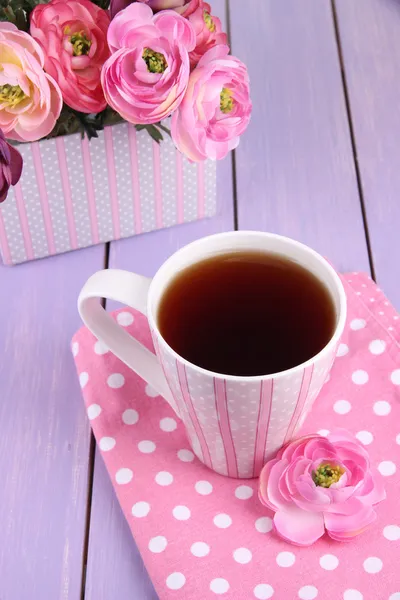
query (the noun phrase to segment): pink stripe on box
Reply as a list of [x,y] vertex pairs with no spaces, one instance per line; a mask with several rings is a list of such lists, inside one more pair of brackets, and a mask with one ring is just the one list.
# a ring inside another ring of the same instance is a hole
[[135,233],[140,234],[142,231],[141,206],[139,176],[139,171],[137,147],[136,130],[134,126],[128,123],[128,133],[130,152],[132,185],[134,209]]
[[253,477],[258,477],[264,463],[264,458],[268,432],[270,420],[273,394],[273,379],[261,381],[260,392],[260,399],[255,446],[254,453],[254,458]]
[[183,172],[183,157],[181,153],[176,149],[176,179],[177,201],[177,223],[179,224],[183,223],[184,219],[184,211]]
[[12,259],[8,242],[7,235],[2,214],[0,210],[0,246],[3,258],[3,262],[8,265],[12,263]]
[[56,254],[56,249],[54,239],[53,227],[49,205],[46,183],[43,168],[39,142],[33,142],[31,145],[31,149],[40,199],[46,235],[47,243],[49,254]]
[[68,169],[65,150],[64,140],[62,136],[58,136],[55,140],[61,179],[63,191],[67,222],[69,236],[71,249],[76,249],[78,246],[76,228],[73,210],[72,195],[70,186]]
[[161,165],[160,144],[153,140],[153,174],[154,180],[155,200],[156,224],[158,228],[163,228],[163,217],[162,194],[161,171]]
[[87,197],[89,211],[92,239],[92,243],[95,244],[99,243],[99,236],[97,219],[96,204],[93,180],[90,152],[89,141],[86,135],[85,135],[81,142],[82,155],[85,178]]
[[199,219],[204,218],[205,214],[205,171],[204,162],[199,162],[197,169],[197,215]]
[[201,448],[205,464],[211,468],[213,468],[210,452],[202,429],[197,417],[193,404],[188,385],[186,370],[184,365],[176,361],[176,364],[179,382],[183,398],[188,409],[190,417],[200,443]]
[[312,366],[305,368],[303,374],[302,382],[295,410],[292,416],[289,427],[284,440],[284,445],[291,439],[297,423],[303,410],[308,394],[310,388],[313,372],[314,365],[310,365]]
[[221,379],[214,378],[214,389],[217,413],[219,421],[220,431],[225,451],[228,476],[238,478],[238,470],[237,459],[231,431],[230,422],[227,404],[226,381]]
[[115,166],[115,161],[112,130],[112,127],[104,127],[104,136],[106,152],[108,173],[108,177],[110,196],[113,225],[113,231],[114,239],[118,239],[121,237],[120,230],[119,204],[118,199],[117,182]]
[[14,190],[17,208],[19,216],[21,229],[24,241],[26,256],[27,260],[31,260],[35,258],[33,250],[32,241],[23,197],[22,190],[20,183],[18,183],[14,186]]

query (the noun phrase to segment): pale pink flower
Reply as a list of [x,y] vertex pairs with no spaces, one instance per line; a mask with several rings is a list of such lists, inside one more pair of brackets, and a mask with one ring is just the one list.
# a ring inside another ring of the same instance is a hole
[[189,54],[191,65],[192,67],[196,66],[202,56],[211,48],[219,44],[227,45],[227,36],[222,30],[221,20],[211,14],[211,6],[207,3],[202,4],[204,5],[198,7],[194,12],[187,17],[195,31],[196,37],[196,48]]
[[40,46],[26,33],[18,30],[13,24],[3,21],[0,25],[0,55],[1,59],[0,78],[0,128],[8,138],[22,142],[29,141],[35,141],[48,135],[52,130],[60,113],[62,106],[62,97],[58,86],[50,75],[43,72],[44,57]]
[[230,49],[224,45],[219,45],[209,50],[200,60],[197,66],[191,73],[186,94],[182,102],[172,118],[171,131],[173,139],[178,149],[194,162],[202,161],[208,158],[215,159],[224,158],[229,151],[237,147],[240,136],[246,129],[250,119],[252,107],[249,91],[249,80],[246,66],[236,58],[228,55]]
[[[155,12],[168,9],[172,9],[186,17],[196,10],[199,6],[203,4],[203,0],[138,0],[139,2],[148,4],[151,9]],[[112,18],[119,12],[134,2],[136,0],[111,0],[110,7],[111,16]]]
[[110,53],[107,43],[107,32],[110,21],[108,13],[88,0],[52,0],[47,4],[41,4],[36,6],[31,15],[30,33],[42,47],[45,57],[45,69],[57,82],[61,90],[65,103],[75,110],[86,113],[98,113],[106,108],[106,102],[103,92],[100,79],[101,70]]
[[188,52],[194,48],[195,38],[193,28],[187,20],[172,11],[163,11],[154,16],[150,8],[144,4],[135,3],[118,13],[111,23],[108,34],[108,43],[113,53],[104,66],[102,73],[102,83],[107,102],[115,110],[126,120],[135,124],[149,124],[157,122],[171,114],[179,105],[186,91],[190,70]]
[[378,471],[371,467],[368,453],[359,441],[345,430],[337,430],[325,438],[318,435],[305,436],[290,443],[279,451],[276,458],[267,463],[260,474],[259,485],[259,497],[262,503],[275,512],[274,523],[277,533],[286,540],[300,546],[307,546],[312,544],[326,532],[333,540],[348,541],[361,533],[377,518],[373,506],[386,498],[382,479]]

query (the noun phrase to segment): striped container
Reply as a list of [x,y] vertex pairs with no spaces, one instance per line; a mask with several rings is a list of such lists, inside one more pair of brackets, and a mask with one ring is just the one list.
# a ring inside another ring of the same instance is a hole
[[200,164],[191,164],[176,149],[168,135],[160,145],[153,141],[146,131],[137,132],[131,124],[124,123],[103,129],[98,138],[89,141],[78,134],[18,146],[24,160],[23,174],[19,183],[11,189],[7,200],[0,205],[0,248],[4,264],[10,265],[130,236],[214,215],[216,211],[216,163],[211,161]]

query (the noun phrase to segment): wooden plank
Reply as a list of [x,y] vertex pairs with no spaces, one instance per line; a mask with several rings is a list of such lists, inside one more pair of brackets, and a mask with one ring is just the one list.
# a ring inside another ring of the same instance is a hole
[[331,259],[339,270],[368,270],[369,266],[353,158],[330,0],[268,0],[261,2],[247,2],[245,8],[241,2],[230,2],[231,35],[234,53],[249,66],[254,110],[252,121],[236,152],[239,228],[267,230],[287,235],[310,245]]
[[87,475],[90,433],[70,348],[71,337],[80,324],[76,306],[77,295],[86,278],[104,263],[104,245],[13,267],[0,266],[0,470],[2,475],[0,509],[0,599],[5,600],[39,599],[44,600],[76,600],[80,599],[87,504]]
[[400,266],[398,258],[400,250],[400,179],[399,156],[400,124],[400,48],[399,41],[400,19],[400,4],[394,0],[338,0],[336,4],[339,30],[355,140],[361,182],[366,211],[374,265],[377,279],[391,300],[400,308]]

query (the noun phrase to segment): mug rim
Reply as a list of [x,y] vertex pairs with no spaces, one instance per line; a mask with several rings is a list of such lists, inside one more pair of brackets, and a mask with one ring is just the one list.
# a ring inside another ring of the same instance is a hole
[[[204,375],[229,381],[241,381],[249,383],[269,380],[289,376],[300,370],[304,370],[322,358],[339,342],[345,326],[347,315],[347,299],[343,284],[337,272],[325,258],[315,250],[303,243],[286,236],[267,232],[252,230],[241,230],[237,231],[223,232],[203,237],[183,246],[171,255],[161,266],[157,271],[150,284],[147,302],[147,316],[151,331],[155,333],[175,359]],[[261,235],[270,239],[278,239],[297,247],[313,256],[331,275],[339,295],[338,318],[334,332],[323,348],[316,354],[306,361],[288,369],[269,374],[252,376],[246,376],[223,374],[199,366],[180,355],[170,346],[161,333],[152,310],[152,303],[154,291],[157,286],[157,280],[176,256],[185,251],[202,245],[212,239],[218,238],[241,237],[257,237]]]

